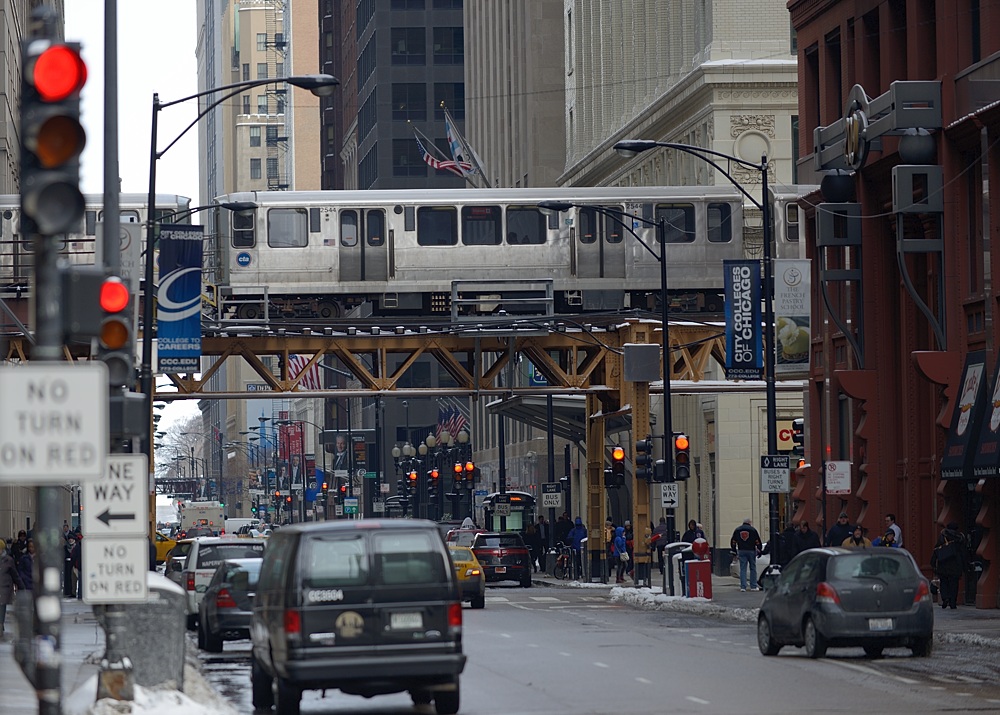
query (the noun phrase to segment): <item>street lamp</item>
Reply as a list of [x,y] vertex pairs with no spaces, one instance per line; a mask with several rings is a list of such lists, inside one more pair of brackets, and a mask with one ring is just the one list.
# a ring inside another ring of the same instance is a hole
[[[285,83],[311,91],[316,96],[330,96],[340,81],[327,73],[278,78],[250,80],[208,89],[168,102],[161,103],[157,93],[153,93],[151,131],[149,179],[146,225],[146,252],[144,268],[145,292],[143,304],[143,324],[142,361],[140,373],[140,390],[145,396],[145,411],[148,421],[142,439],[146,456],[151,456],[153,380],[152,361],[153,307],[154,300],[153,281],[154,266],[153,247],[155,243],[154,226],[158,220],[155,215],[156,162],[192,128],[214,108],[246,89],[269,84]],[[219,93],[226,92],[222,96],[214,99],[199,113],[189,125],[162,150],[157,150],[158,114],[162,109],[191,100]]]
[[[777,455],[776,400],[775,371],[772,242],[773,238],[768,198],[768,164],[767,155],[762,155],[760,163],[756,164],[715,150],[683,144],[650,140],[621,140],[614,145],[614,149],[627,158],[657,147],[677,150],[698,158],[715,168],[761,212],[763,227],[763,244],[764,280],[763,293],[765,307],[764,323],[765,380],[767,424],[767,449],[769,455]],[[721,159],[761,173],[762,200],[755,199],[716,159]],[[772,491],[769,495],[769,519],[770,543],[777,544],[780,530],[778,494]]]
[[[313,427],[321,433],[325,431],[321,426],[309,420],[301,419],[287,419],[285,420],[277,420],[274,424],[282,426],[289,426],[295,423],[307,424]],[[317,440],[313,450],[321,448],[322,454],[322,466],[323,482],[328,480],[326,460],[326,453],[325,444],[319,444]],[[305,492],[299,502],[303,512],[301,515],[304,522],[304,512]],[[304,472],[305,468],[304,459],[304,454],[299,468],[303,470],[303,479],[305,488],[305,476]],[[317,478],[317,489],[319,486],[320,482]],[[349,473],[349,480],[353,478]],[[303,449],[305,447],[303,438]],[[327,507],[324,502],[324,509]]]

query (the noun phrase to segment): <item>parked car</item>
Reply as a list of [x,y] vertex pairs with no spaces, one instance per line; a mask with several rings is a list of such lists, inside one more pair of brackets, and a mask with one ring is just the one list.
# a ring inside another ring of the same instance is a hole
[[439,715],[456,714],[460,701],[459,680],[466,661],[462,648],[462,607],[455,573],[447,550],[433,521],[410,519],[311,522],[283,527],[270,537],[255,597],[251,625],[252,652],[251,671],[253,706],[262,710],[275,705],[278,715],[298,715],[303,690],[333,688],[363,697],[408,691],[415,705],[428,705],[432,700]]
[[885,647],[909,647],[914,655],[927,657],[932,649],[934,617],[929,582],[921,574],[912,556],[905,550],[894,548],[847,549],[841,548],[810,549],[796,556],[778,575],[764,577],[765,596],[758,615],[757,641],[762,655],[776,655],[784,645],[804,646],[809,658],[822,658],[829,647],[861,646],[869,657],[879,657]]
[[166,562],[167,554],[176,546],[177,541],[162,532],[158,531],[155,534],[156,562],[157,564]]
[[187,594],[187,629],[194,630],[197,625],[200,604],[217,568],[226,560],[241,558],[259,558],[263,556],[266,540],[231,537],[200,537],[193,540],[184,565],[180,584]]
[[164,576],[183,588],[183,571],[187,556],[195,539],[182,539],[177,541],[175,545],[167,555],[165,561]]
[[518,580],[522,587],[531,587],[532,566],[529,552],[519,533],[515,532],[492,533],[488,532],[479,532],[474,537],[471,548],[483,568],[486,581]]
[[469,547],[449,545],[449,551],[458,581],[462,601],[471,601],[471,608],[480,609],[485,608],[485,576],[482,568],[475,555]]
[[244,558],[224,561],[216,570],[204,594],[199,608],[198,629],[198,646],[209,652],[222,652],[224,640],[248,639],[253,600],[259,576],[262,558]]
[[[769,554],[762,554],[756,558],[756,562],[758,578],[766,571],[771,562],[771,558]],[[730,575],[738,580],[740,567],[738,555],[734,552],[731,552]],[[766,548],[768,542],[764,542],[764,548]],[[748,571],[748,580],[749,578],[749,569]]]

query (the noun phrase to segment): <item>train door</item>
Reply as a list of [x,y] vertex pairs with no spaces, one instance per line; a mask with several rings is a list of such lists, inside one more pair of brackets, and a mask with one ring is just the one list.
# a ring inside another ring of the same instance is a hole
[[[625,278],[625,244],[623,240],[624,229],[615,217],[601,213],[594,208],[581,208],[578,213],[577,254],[577,277],[582,278]],[[608,207],[615,214],[621,213],[621,207]]]
[[382,209],[345,209],[340,212],[340,238],[338,250],[339,254],[340,278],[341,282],[370,281],[386,281],[388,276],[387,228],[385,214]]

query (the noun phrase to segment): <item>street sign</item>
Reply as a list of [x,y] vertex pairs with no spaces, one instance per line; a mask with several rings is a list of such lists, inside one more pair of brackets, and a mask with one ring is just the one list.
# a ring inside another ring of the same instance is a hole
[[506,494],[499,494],[494,497],[493,503],[495,516],[510,516],[511,510],[510,497]]
[[661,483],[661,506],[665,508],[676,508],[679,504],[679,488],[676,482]]
[[541,508],[561,508],[563,504],[561,489],[561,484],[557,482],[541,483],[541,489],[542,493]]
[[108,441],[108,375],[105,363],[95,361],[85,364],[49,363],[0,368],[0,392],[4,401],[4,409],[0,411],[0,484],[63,484],[74,481],[101,478],[105,469],[105,452]]
[[81,556],[83,601],[88,604],[142,603],[148,600],[147,574],[149,570],[149,543],[147,537],[126,537],[112,538],[88,537],[83,539]]
[[148,525],[149,495],[147,485],[148,478],[147,459],[143,454],[109,454],[106,460],[107,466],[103,479],[82,481],[81,490],[83,513],[83,533],[87,538],[125,535],[146,536]]
[[760,492],[765,493],[778,493],[790,491],[790,459],[788,455],[761,455],[760,460]]
[[830,461],[826,463],[826,493],[830,495],[849,495],[851,492],[851,461]]
[[390,484],[386,482],[384,483],[380,483],[379,488],[379,492],[382,494],[388,494],[390,491]]
[[344,497],[344,514],[359,514],[359,498],[355,497]]

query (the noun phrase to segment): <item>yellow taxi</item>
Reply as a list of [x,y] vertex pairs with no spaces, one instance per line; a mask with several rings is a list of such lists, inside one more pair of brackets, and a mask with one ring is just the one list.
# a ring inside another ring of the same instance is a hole
[[162,563],[166,560],[167,554],[176,546],[177,541],[157,531],[155,534],[156,560],[157,563]]
[[482,568],[475,555],[469,547],[449,544],[449,550],[458,581],[462,601],[471,601],[471,607],[477,609],[485,608],[485,576]]

